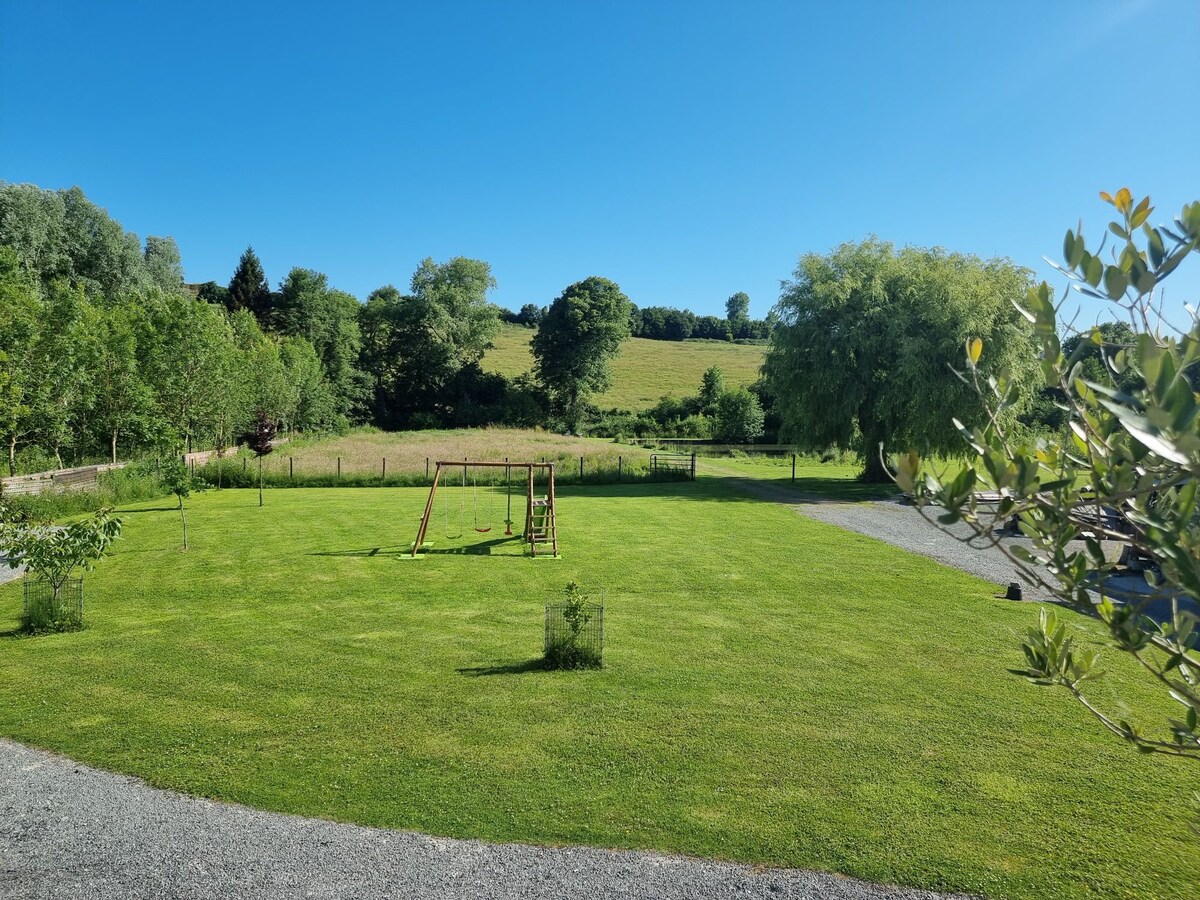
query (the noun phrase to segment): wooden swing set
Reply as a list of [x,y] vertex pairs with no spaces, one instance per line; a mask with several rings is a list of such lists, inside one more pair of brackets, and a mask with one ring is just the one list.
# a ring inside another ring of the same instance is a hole
[[[475,461],[465,460],[459,461],[437,461],[431,488],[411,554],[416,559],[424,545],[429,524],[435,508],[435,499],[444,470],[462,469],[463,477],[459,503],[459,531],[453,534],[450,503],[447,495],[447,538],[461,537],[465,509],[468,469],[504,469],[507,499],[506,536],[512,536],[513,470],[524,470],[526,474],[526,515],[522,538],[527,545],[531,557],[538,556],[538,546],[549,544],[552,557],[559,557],[556,524],[554,463]],[[471,481],[474,520],[473,529],[480,533],[490,532],[492,528],[490,515],[480,522],[478,486],[473,475]],[[535,496],[535,470],[544,470],[547,475],[547,493],[542,496]],[[494,495],[489,493],[488,511]]]

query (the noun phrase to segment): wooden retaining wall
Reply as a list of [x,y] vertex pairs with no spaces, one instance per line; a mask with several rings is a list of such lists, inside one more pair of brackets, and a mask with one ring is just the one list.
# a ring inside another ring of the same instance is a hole
[[96,488],[101,473],[124,467],[125,463],[88,466],[51,471],[0,479],[0,496],[34,495],[72,490],[90,490]]

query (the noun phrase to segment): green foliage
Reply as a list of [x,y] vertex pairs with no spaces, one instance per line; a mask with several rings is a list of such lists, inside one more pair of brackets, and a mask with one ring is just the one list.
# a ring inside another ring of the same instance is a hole
[[875,481],[887,478],[879,453],[912,447],[926,454],[963,453],[957,430],[946,420],[945,409],[957,409],[969,426],[984,422],[985,408],[953,373],[967,338],[982,337],[990,350],[982,363],[986,375],[1004,379],[1013,389],[1013,406],[1003,414],[1011,419],[1023,408],[1032,389],[1035,368],[1031,358],[1030,328],[1013,307],[1027,294],[1031,273],[1008,262],[911,247],[896,252],[890,244],[871,238],[861,244],[845,243],[826,256],[808,254],[802,257],[776,308],[780,322],[773,335],[764,370],[782,417],[782,437],[810,449],[855,449],[865,464],[864,479]]
[[714,418],[713,436],[717,441],[727,443],[751,443],[761,437],[764,431],[764,413],[757,397],[745,388],[740,388],[734,391],[724,393],[720,396]]
[[374,380],[373,420],[386,428],[410,427],[418,413],[442,422],[453,417],[453,408],[471,388],[463,382],[475,380],[478,365],[500,325],[497,308],[487,301],[487,293],[496,286],[487,262],[458,257],[440,265],[426,258],[411,279],[412,294],[406,296],[390,284],[372,292],[362,312],[363,364]]
[[589,394],[606,389],[611,379],[610,363],[629,334],[630,301],[616,283],[601,277],[594,276],[568,286],[550,306],[531,344],[535,362],[534,372],[539,382],[549,395],[556,413],[562,416],[569,430],[577,432],[583,410],[582,405]]
[[91,571],[95,563],[106,555],[111,545],[121,534],[122,520],[106,509],[98,511],[93,517],[62,525],[36,524],[0,519],[0,554],[6,557],[12,564],[25,566],[32,574],[49,582],[57,596],[64,583],[76,569]]
[[552,631],[549,625],[545,643],[543,661],[546,668],[568,670],[603,667],[602,644],[585,639],[585,629],[593,620],[593,616],[601,614],[588,599],[576,581],[569,581],[565,588],[563,601],[551,609],[560,615],[566,628]]
[[[1200,759],[1200,659],[1196,652],[1197,619],[1183,599],[1200,597],[1200,523],[1195,502],[1200,465],[1200,408],[1194,386],[1200,366],[1200,324],[1193,314],[1191,329],[1175,337],[1155,330],[1154,290],[1200,245],[1200,202],[1185,205],[1171,227],[1149,225],[1150,198],[1136,201],[1125,187],[1114,195],[1101,194],[1121,215],[1107,230],[1118,238],[1110,265],[1089,248],[1081,231],[1066,232],[1062,272],[1082,294],[1115,302],[1128,314],[1132,329],[1098,327],[1062,340],[1057,311],[1046,284],[1030,292],[1020,309],[1035,330],[1044,385],[1061,396],[1069,418],[1069,434],[1063,441],[1028,442],[1011,432],[1006,414],[1016,403],[1012,386],[984,376],[980,361],[990,350],[986,342],[971,341],[962,377],[987,412],[982,426],[954,422],[975,458],[971,467],[940,475],[913,454],[900,462],[899,481],[922,504],[944,507],[937,520],[946,525],[964,522],[973,537],[991,541],[1004,522],[1015,517],[1034,549],[1000,543],[1027,580],[1042,585],[1063,603],[1096,615],[1106,626],[1109,647],[1134,658],[1148,677],[1183,710],[1168,720],[1163,734],[1151,736],[1092,702],[1080,686],[1093,675],[1094,655],[1077,653],[1063,629],[1044,618],[1024,645],[1035,682],[1065,687],[1110,730],[1142,750]],[[1103,551],[1104,540],[1118,540],[1149,562],[1147,594],[1113,596],[1107,580],[1116,568]],[[998,509],[980,508],[974,490],[977,484],[1001,493]],[[1164,602],[1170,613],[1154,619],[1142,613],[1152,601]]]
[[212,291],[213,299],[219,297],[231,312],[246,310],[256,316],[260,322],[265,322],[270,310],[270,287],[261,263],[252,247],[247,247],[241,257],[227,288],[224,292]]
[[161,470],[161,480],[165,490],[176,496],[182,525],[182,550],[188,550],[188,538],[186,514],[184,501],[194,492],[201,492],[207,489],[208,485],[203,479],[196,476],[192,473],[188,465],[179,460],[174,460]]
[[703,373],[699,396],[700,411],[707,415],[713,415],[716,411],[719,400],[726,391],[723,374],[720,368],[716,366],[712,366]]

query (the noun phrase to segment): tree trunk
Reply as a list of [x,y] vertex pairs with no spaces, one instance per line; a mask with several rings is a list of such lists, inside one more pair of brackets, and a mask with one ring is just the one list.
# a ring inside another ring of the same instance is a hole
[[183,497],[179,496],[179,509],[181,517],[183,532],[183,545],[182,549],[185,551],[188,550],[187,532],[187,528]]
[[259,503],[260,509],[263,505],[263,493],[262,470],[262,458],[260,455],[258,459],[259,479]]
[[8,452],[9,476],[15,476],[15,453],[16,439],[15,434],[9,437],[8,448]]
[[863,443],[862,454],[864,465],[864,470],[858,477],[861,482],[874,484],[891,482],[891,477],[881,459],[882,451],[883,437],[877,424],[868,413],[860,409],[858,421]]
[[116,465],[117,462],[117,454],[118,432],[114,428],[111,438],[111,462]]

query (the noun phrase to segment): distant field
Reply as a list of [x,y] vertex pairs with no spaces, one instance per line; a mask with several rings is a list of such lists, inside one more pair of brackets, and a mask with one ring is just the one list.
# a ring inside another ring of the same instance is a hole
[[[713,342],[677,342],[630,338],[624,345],[614,367],[612,389],[595,399],[601,408],[619,408],[637,411],[650,408],[664,395],[682,397],[697,392],[704,371],[714,365],[721,368],[728,386],[746,386],[758,379],[765,351],[763,346],[726,344]],[[528,371],[533,366],[529,343],[535,331],[515,325],[505,325],[494,341],[495,348],[486,354],[483,364],[485,369],[513,377]]]

